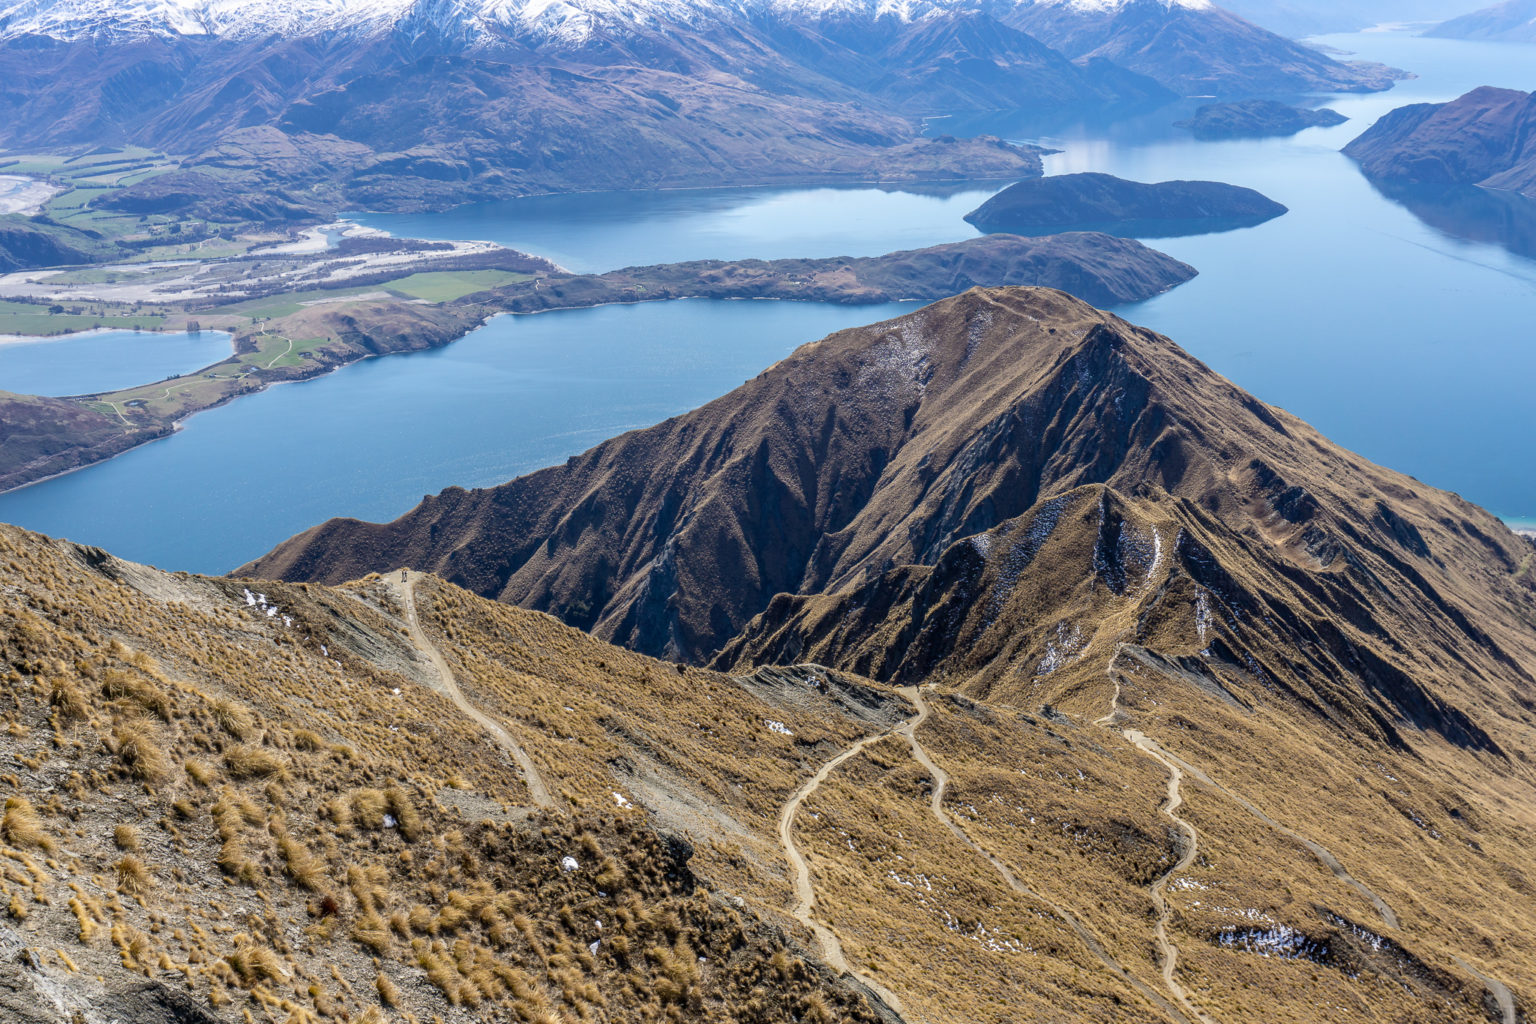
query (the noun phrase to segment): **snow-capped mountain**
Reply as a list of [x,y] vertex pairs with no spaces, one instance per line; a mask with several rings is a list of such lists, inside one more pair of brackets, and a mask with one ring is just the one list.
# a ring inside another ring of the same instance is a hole
[[[33,34],[63,40],[87,38],[111,40],[150,37],[215,37],[241,39],[328,33],[381,34],[401,24],[433,29],[445,38],[506,37],[578,44],[605,30],[646,30],[665,25],[696,25],[756,18],[815,21],[830,18],[917,21],[959,13],[983,12],[1005,20],[1015,9],[1038,6],[1101,15],[1144,0],[299,0],[29,0],[0,6],[0,41]],[[1209,9],[1210,0],[1151,0],[1169,9]]]
[[0,151],[133,143],[186,157],[178,176],[147,181],[125,200],[144,213],[194,194],[213,209],[234,193],[269,196],[274,210],[320,201],[366,208],[423,208],[532,192],[816,180],[1014,176],[1027,156],[985,140],[924,139],[918,117],[1016,110],[1038,125],[1159,105],[1181,94],[1221,92],[1227,95],[1384,87],[1378,80],[1253,26],[1201,0],[0,0]]

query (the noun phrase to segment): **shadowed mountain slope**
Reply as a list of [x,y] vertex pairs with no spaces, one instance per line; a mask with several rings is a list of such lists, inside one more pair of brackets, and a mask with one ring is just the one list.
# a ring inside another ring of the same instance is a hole
[[654,660],[412,570],[336,587],[166,575],[90,550],[0,528],[0,713],[13,793],[0,820],[0,940],[29,956],[0,963],[0,1007],[14,990],[28,1008],[61,991],[114,1013],[128,984],[186,988],[216,1018],[377,1020],[386,1008],[465,1019],[573,1019],[1010,1024],[1018,1019],[1323,1024],[1341,1007],[1370,1024],[1519,1024],[1536,984],[1528,924],[1536,915],[1536,743],[1536,549],[1473,506],[1356,457],[1216,375],[1169,341],[1055,291],[1023,288],[974,291],[806,346],[720,401],[493,491],[448,491],[388,527],[336,521],[293,541],[256,568],[314,573],[425,563],[594,624],[597,632],[730,667],[729,673]]
[[[887,323],[843,332],[805,347],[731,394],[690,414],[611,441],[560,466],[484,491],[447,490],[387,526],[338,519],[300,535],[241,572],[328,582],[391,564],[422,564],[484,595],[550,611],[609,640],[670,657],[748,662],[811,658],[893,680],[947,677],[975,695],[1021,696],[1052,662],[1154,637],[1212,680],[1228,669],[1256,685],[1283,685],[1313,712],[1397,742],[1402,726],[1434,730],[1455,744],[1498,752],[1501,727],[1529,712],[1514,697],[1533,686],[1531,546],[1480,509],[1343,451],[1297,420],[1245,394],[1164,339],[1054,291],[975,290]],[[1018,584],[1034,557],[1030,530],[1055,538],[1059,516],[1065,562],[1044,558],[1034,570],[1061,585]]]

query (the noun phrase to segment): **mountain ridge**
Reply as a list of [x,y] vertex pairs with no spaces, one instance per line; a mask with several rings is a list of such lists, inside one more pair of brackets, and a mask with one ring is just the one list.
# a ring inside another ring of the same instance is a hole
[[[1254,679],[1293,679],[1292,693],[1324,717],[1339,714],[1393,738],[1405,721],[1476,749],[1499,750],[1501,742],[1470,717],[1471,693],[1511,674],[1529,684],[1533,653],[1527,618],[1535,602],[1528,546],[1485,512],[1333,447],[1303,423],[1244,394],[1164,339],[1060,294],[1038,289],[976,290],[899,319],[809,344],[733,393],[692,413],[611,441],[560,466],[485,491],[446,490],[387,526],[335,519],[295,538],[238,572],[328,582],[394,561],[424,565],[481,594],[550,611],[600,637],[661,656],[736,665],[807,657],[897,683],[957,671],[975,697],[993,696],[997,678],[1043,663],[1052,644],[1048,611],[1031,611],[1031,632],[965,638],[958,621],[986,603],[970,588],[992,530],[1011,531],[1059,496],[1091,484],[1160,508],[1165,530],[1131,529],[1123,553],[1115,531],[1129,512],[1086,529],[1098,552],[1057,596],[1063,610],[1087,602],[1083,623],[1121,621],[1125,573],[1163,573],[1181,596],[1165,609],[1160,598],[1137,613],[1201,640],[1191,658],[1219,639],[1220,658]],[[910,668],[884,624],[920,632],[927,617],[903,606],[926,576],[937,580],[934,635]],[[1230,628],[1202,619],[1202,593],[1232,608]],[[1490,592],[1472,566],[1490,557],[1504,575]],[[1101,579],[1115,600],[1078,592]],[[1317,672],[1353,683],[1316,690]],[[1458,699],[1433,695],[1420,680],[1432,678]],[[1425,638],[1405,650],[1397,636]]]
[[[976,289],[899,318],[814,341],[717,402],[490,492],[446,491],[391,527],[331,522],[278,554],[340,573],[387,567],[342,586],[159,573],[94,550],[0,526],[0,670],[8,672],[0,746],[14,767],[0,824],[0,943],[29,953],[0,960],[0,1005],[49,1024],[138,1004],[144,1024],[288,1016],[378,1021],[392,1011],[472,1020],[670,1017],[724,1024],[859,1021],[1008,1024],[1023,1015],[1121,1024],[1332,1020],[1341,1005],[1377,1024],[1518,1020],[1536,979],[1525,923],[1536,910],[1536,815],[1528,798],[1536,773],[1536,549],[1463,500],[1367,462],[1224,380],[1170,341],[1059,292]],[[432,567],[537,605],[668,657],[660,661],[431,575]],[[715,646],[726,635],[712,669],[677,659]]]

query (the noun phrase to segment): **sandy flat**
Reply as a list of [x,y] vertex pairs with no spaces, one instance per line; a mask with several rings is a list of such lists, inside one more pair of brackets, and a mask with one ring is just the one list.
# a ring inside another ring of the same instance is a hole
[[45,182],[20,176],[0,175],[0,214],[33,214],[41,211],[43,205],[63,189]]

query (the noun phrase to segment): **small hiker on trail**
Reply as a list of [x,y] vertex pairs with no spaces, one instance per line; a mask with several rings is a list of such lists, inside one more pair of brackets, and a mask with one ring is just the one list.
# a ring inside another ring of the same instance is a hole
[[404,583],[408,582],[408,570],[402,569],[401,574],[401,582]]

